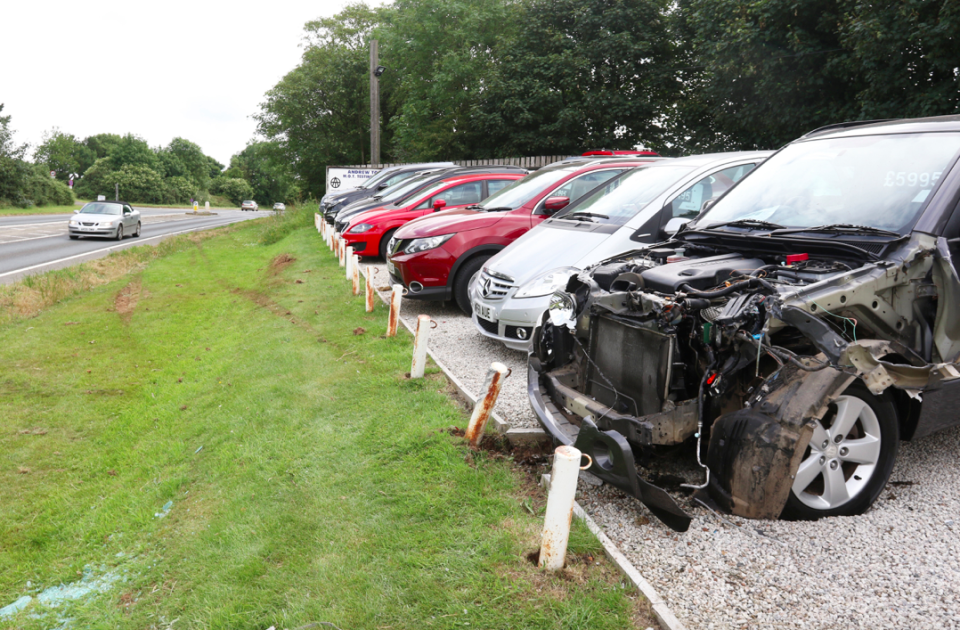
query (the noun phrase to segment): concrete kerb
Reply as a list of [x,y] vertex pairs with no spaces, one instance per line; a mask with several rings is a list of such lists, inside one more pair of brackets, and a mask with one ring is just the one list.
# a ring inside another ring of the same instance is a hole
[[[602,545],[606,556],[616,565],[618,569],[644,596],[649,602],[658,621],[664,630],[686,630],[685,626],[679,621],[656,590],[639,572],[596,523],[582,508],[576,501],[574,507],[574,516],[584,521],[590,531],[595,535]],[[543,474],[540,480],[540,485],[549,491],[550,474]]]

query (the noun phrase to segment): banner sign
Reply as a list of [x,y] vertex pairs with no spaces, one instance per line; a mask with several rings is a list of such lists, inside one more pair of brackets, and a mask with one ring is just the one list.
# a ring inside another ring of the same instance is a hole
[[374,169],[352,168],[328,166],[326,170],[326,194],[337,194],[355,189],[361,185],[365,181],[379,172],[379,169]]

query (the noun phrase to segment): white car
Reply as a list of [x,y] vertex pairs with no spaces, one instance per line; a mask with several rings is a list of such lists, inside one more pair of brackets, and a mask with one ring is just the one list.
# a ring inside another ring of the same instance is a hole
[[273,205],[273,210],[276,211],[284,211],[285,209],[285,204],[278,202]]
[[82,209],[74,211],[76,215],[71,218],[68,224],[69,239],[75,240],[83,236],[94,236],[112,238],[120,241],[127,233],[138,238],[141,233],[141,214],[127,203],[118,201],[98,201],[85,204]]
[[258,205],[255,201],[251,200],[244,200],[241,205],[241,211],[258,211]]
[[724,193],[772,152],[738,152],[693,156],[660,161],[629,171],[611,180],[532,229],[488,260],[469,288],[475,326],[481,334],[500,341],[510,349],[528,351],[532,332],[541,314],[547,310],[551,294],[565,286],[570,277],[588,266],[615,255],[661,241],[667,234],[676,232],[681,224],[697,216],[705,203]]

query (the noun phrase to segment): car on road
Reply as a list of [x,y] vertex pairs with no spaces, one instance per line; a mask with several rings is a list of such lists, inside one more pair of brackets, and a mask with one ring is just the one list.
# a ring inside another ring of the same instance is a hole
[[662,239],[668,230],[675,231],[678,224],[697,216],[704,203],[721,195],[771,153],[767,152],[732,152],[679,158],[652,163],[645,167],[624,173],[541,223],[486,262],[470,289],[473,319],[478,332],[503,343],[511,349],[526,351],[539,316],[547,309],[551,293],[565,285],[570,276],[600,260]]
[[285,209],[285,204],[283,203],[278,202],[273,205],[273,210],[276,211],[284,211]]
[[351,217],[341,234],[347,245],[353,247],[355,253],[361,256],[379,256],[386,259],[386,248],[394,232],[407,222],[430,213],[438,212],[444,209],[475,204],[526,175],[527,171],[513,167],[479,167],[459,169],[448,172],[425,187],[421,188],[398,204],[393,204],[379,209],[367,210]]
[[241,205],[241,211],[255,211],[259,210],[258,205],[255,201],[251,200],[244,200]]
[[486,261],[528,231],[589,191],[627,170],[651,163],[650,159],[588,160],[573,158],[544,167],[473,206],[431,214],[410,222],[397,231],[389,250],[388,268],[393,282],[401,284],[407,288],[409,298],[432,300],[454,300],[466,314],[471,312],[467,290],[470,282]]
[[541,424],[557,443],[572,444],[590,459],[589,471],[640,500],[670,527],[683,531],[691,520],[669,495],[637,473],[649,461],[687,444],[696,452],[703,476],[689,487],[725,510],[744,517],[809,519],[862,514],[883,491],[895,463],[900,441],[917,439],[960,422],[960,274],[960,115],[935,118],[840,124],[816,130],[785,146],[669,239],[597,262],[555,291],[534,333],[528,368],[528,393]]
[[134,237],[140,237],[142,225],[141,213],[126,202],[120,201],[97,201],[87,203],[80,209],[74,211],[74,216],[68,221],[68,233],[70,239],[75,240],[81,237],[104,237],[121,240],[128,234]]

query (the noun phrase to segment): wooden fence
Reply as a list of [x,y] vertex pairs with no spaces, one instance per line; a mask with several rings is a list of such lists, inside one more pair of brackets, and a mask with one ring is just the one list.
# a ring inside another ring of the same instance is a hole
[[[460,166],[468,167],[473,166],[497,166],[501,165],[516,166],[532,170],[535,170],[552,163],[566,159],[571,156],[565,155],[555,155],[553,156],[519,157],[511,158],[501,158],[481,160],[454,160],[453,162]],[[369,164],[359,165],[349,165],[342,168],[351,168],[364,169],[383,168],[402,165],[401,163],[383,163],[375,167]]]

